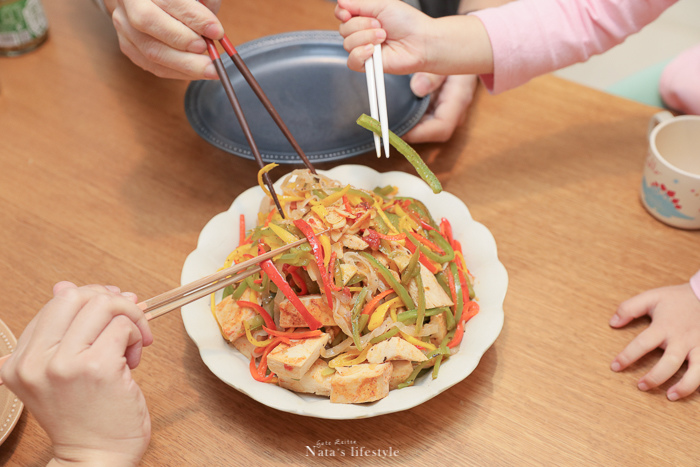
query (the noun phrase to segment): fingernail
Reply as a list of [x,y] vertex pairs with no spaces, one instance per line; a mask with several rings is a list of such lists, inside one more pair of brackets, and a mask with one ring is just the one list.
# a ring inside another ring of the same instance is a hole
[[218,73],[217,75],[216,69],[213,63],[211,63],[206,66],[204,70],[204,77],[207,79],[217,79],[218,77]]
[[186,51],[193,53],[202,53],[207,50],[206,44],[204,40],[200,38],[198,38],[190,43],[187,47]]
[[620,371],[621,367],[620,363],[619,363],[616,361],[614,361],[611,365],[611,369],[616,372]]
[[377,19],[373,18],[370,23],[370,27],[373,28],[381,28],[381,24]]
[[646,391],[649,389],[646,383],[644,382],[639,382],[638,385],[638,389],[642,391]]
[[668,392],[667,398],[671,401],[675,401],[679,399],[679,397],[678,393],[674,392],[670,392],[669,394]]
[[611,326],[615,326],[620,322],[620,318],[619,316],[615,314],[610,320],[609,323]]
[[136,298],[136,294],[135,294],[131,292],[123,292],[120,294],[126,298],[127,298],[131,299]]
[[430,80],[426,76],[422,75],[417,75],[413,82],[413,91],[416,96],[421,97],[425,97],[429,92],[431,84]]
[[108,285],[104,287],[111,292],[116,293],[120,293],[120,289],[119,288],[115,286]]

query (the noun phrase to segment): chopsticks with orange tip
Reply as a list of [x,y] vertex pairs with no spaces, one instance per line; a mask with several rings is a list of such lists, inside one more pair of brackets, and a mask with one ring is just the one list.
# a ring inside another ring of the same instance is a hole
[[[137,304],[144,312],[146,319],[150,321],[183,306],[242,280],[251,275],[259,272],[262,268],[257,264],[274,257],[292,248],[307,242],[309,240],[305,237],[298,240],[245,261],[219,271],[182,286],[161,294]],[[11,354],[0,357],[0,368],[11,355]],[[326,230],[316,233],[317,236],[328,231]],[[0,378],[0,386],[3,382]]]
[[[315,174],[315,169],[272,104],[251,72],[226,35],[224,35],[223,39],[219,41],[223,48],[277,125],[310,171]],[[214,41],[208,38],[204,37],[209,55],[215,66],[218,75],[256,161],[261,169],[265,165],[239,102]],[[263,179],[268,188],[280,214],[284,218],[284,214],[268,174],[264,173]]]

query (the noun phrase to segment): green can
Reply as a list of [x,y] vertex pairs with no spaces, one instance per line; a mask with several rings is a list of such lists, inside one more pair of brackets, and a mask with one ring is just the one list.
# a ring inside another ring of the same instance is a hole
[[0,56],[13,56],[22,54],[35,49],[46,41],[48,34],[48,24],[41,0],[0,0]]

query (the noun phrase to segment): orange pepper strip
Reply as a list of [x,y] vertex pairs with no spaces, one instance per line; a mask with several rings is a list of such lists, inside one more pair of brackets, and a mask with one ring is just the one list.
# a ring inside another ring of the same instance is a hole
[[413,236],[415,238],[424,245],[434,251],[442,255],[444,255],[445,254],[443,250],[438,246],[434,243],[419,234],[417,234]]
[[308,331],[304,332],[289,332],[273,330],[263,326],[263,328],[269,335],[277,337],[293,339],[300,339],[316,337],[322,335],[322,331],[317,329],[317,330]]
[[243,245],[245,242],[245,216],[244,214],[240,214],[239,219],[239,246]]
[[464,324],[478,313],[480,309],[478,303],[470,301],[467,307],[466,311],[462,316],[458,324],[454,335],[452,340],[447,344],[447,347],[452,348],[460,344],[463,338],[464,330]]
[[395,293],[393,289],[389,289],[378,294],[374,297],[367,303],[362,311],[362,314],[369,314],[376,308],[379,303],[379,301],[391,293]]

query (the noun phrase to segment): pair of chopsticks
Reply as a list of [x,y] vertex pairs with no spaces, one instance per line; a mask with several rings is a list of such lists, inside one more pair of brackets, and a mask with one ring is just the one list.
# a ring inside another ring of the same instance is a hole
[[[259,263],[272,258],[287,250],[300,245],[308,241],[306,237],[296,241],[212,274],[137,304],[143,311],[147,320],[151,320],[156,318],[244,279],[260,271]],[[11,355],[11,354],[0,357],[0,368]],[[323,231],[316,234],[317,235],[327,231]],[[0,378],[0,386],[3,382]]]
[[[316,175],[315,169],[272,104],[235,48],[225,34],[223,39],[219,41],[223,48],[282,132],[310,171]],[[239,102],[215,44],[211,39],[204,37],[209,55],[213,62],[220,80],[231,104],[256,161],[261,169],[265,165]],[[264,173],[263,179],[271,194],[280,215],[285,219],[285,216],[268,173]]]
[[[373,56],[366,60],[365,67],[370,106],[370,116],[380,122],[383,144],[386,157],[389,158],[390,150],[388,121],[386,99],[384,76],[381,45],[377,44],[374,47]],[[379,140],[379,136],[374,133],[374,140],[377,157],[381,157],[381,153]]]

